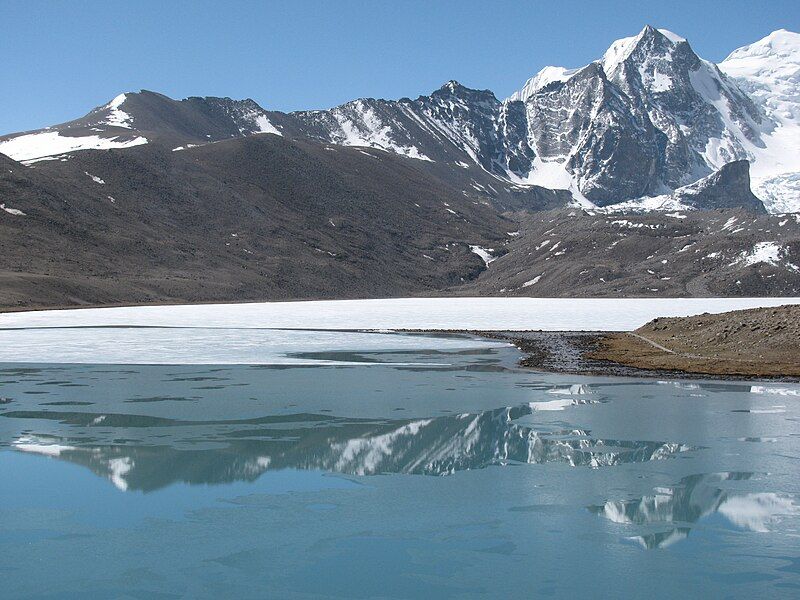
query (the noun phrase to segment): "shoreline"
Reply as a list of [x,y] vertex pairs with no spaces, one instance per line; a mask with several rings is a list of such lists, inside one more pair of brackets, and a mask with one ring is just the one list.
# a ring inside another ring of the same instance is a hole
[[657,369],[634,366],[603,357],[603,345],[607,340],[628,337],[635,343],[635,337],[627,332],[595,331],[517,331],[435,330],[402,330],[407,332],[449,334],[468,334],[483,338],[508,342],[518,348],[523,355],[518,362],[519,366],[526,369],[551,373],[579,375],[647,378],[716,379],[736,381],[764,381],[790,383],[800,383],[800,377],[780,374],[740,374],[711,369],[701,370]]

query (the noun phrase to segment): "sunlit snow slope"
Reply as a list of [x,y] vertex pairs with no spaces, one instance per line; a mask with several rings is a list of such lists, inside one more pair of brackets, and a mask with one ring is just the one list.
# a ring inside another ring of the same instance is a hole
[[781,29],[752,44],[739,48],[729,55],[718,67],[725,73],[736,80],[738,85],[756,101],[765,114],[761,135],[764,147],[754,146],[748,149],[752,155],[752,165],[751,174],[754,191],[764,202],[770,212],[800,212],[800,34]]

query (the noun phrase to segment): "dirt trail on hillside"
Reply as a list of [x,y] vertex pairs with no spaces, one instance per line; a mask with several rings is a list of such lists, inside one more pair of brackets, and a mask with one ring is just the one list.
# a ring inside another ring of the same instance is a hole
[[588,359],[609,361],[635,368],[665,370],[715,375],[734,375],[758,377],[800,377],[800,305],[787,305],[782,307],[750,309],[713,315],[707,314],[682,318],[657,318],[629,334],[608,334],[599,340],[597,348],[587,353]]

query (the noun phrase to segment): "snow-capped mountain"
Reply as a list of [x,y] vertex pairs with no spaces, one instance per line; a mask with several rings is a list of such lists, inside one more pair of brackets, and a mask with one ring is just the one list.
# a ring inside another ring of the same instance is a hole
[[508,107],[498,100],[491,91],[469,89],[454,81],[450,81],[428,96],[422,96],[414,100],[405,98],[398,101],[362,99],[325,111],[296,112],[289,115],[294,121],[293,129],[298,133],[332,143],[375,147],[423,160],[477,164],[488,172],[504,178],[508,173],[509,167],[526,169],[533,157],[524,137],[525,117],[521,107]]
[[[754,177],[760,191],[764,173],[776,168],[768,155],[771,150],[769,115],[732,79],[715,65],[698,57],[685,39],[669,31],[647,27],[635,36],[615,41],[600,59],[580,69],[546,67],[507,100],[498,100],[491,92],[471,90],[451,81],[429,96],[398,101],[360,100],[326,111],[292,113],[294,132],[333,143],[372,146],[426,160],[475,164],[502,183],[566,190],[583,206],[615,204],[630,199],[667,194],[707,176],[731,162],[746,160],[754,162]],[[787,201],[777,204],[767,195],[772,212],[800,209]],[[771,185],[783,190],[789,177]]]
[[545,68],[509,100],[524,101],[529,123],[529,140],[539,156],[554,169],[558,164],[581,193],[596,204],[603,205],[638,196],[659,194],[693,182],[732,161],[747,158],[746,147],[759,143],[758,127],[761,117],[756,105],[713,64],[699,58],[684,39],[668,31],[645,27],[639,35],[615,41],[601,59],[580,69]]
[[195,145],[258,133],[280,133],[269,120],[269,113],[252,100],[233,100],[229,98],[205,97],[192,97],[177,101],[160,94],[144,90],[137,93],[120,94],[108,103],[94,109],[82,118],[36,131],[0,137],[0,151],[16,160],[29,163],[46,159],[59,158],[72,152],[89,149],[117,149],[146,144],[156,140],[165,143]]
[[759,41],[735,50],[719,65],[719,69],[735,80],[739,87],[755,101],[765,117],[760,130],[761,144],[748,148],[748,159],[753,162],[752,172],[754,189],[772,212],[800,212],[800,34],[781,29],[774,32]]
[[738,160],[751,161],[754,188],[771,212],[800,212],[800,83],[800,35],[781,30],[754,44],[735,51],[719,67],[698,57],[685,39],[669,31],[646,26],[638,35],[615,41],[600,59],[580,68],[545,67],[507,100],[499,100],[491,91],[469,89],[452,80],[426,97],[395,100],[359,99],[331,109],[288,113],[266,110],[251,100],[237,101],[226,98],[190,98],[178,101],[150,92],[123,94],[80,119],[39,131],[0,137],[0,152],[23,162],[63,156],[80,149],[122,148],[149,143],[169,144],[173,150],[261,132],[346,146],[372,147],[427,163],[433,171],[471,194],[477,193],[507,208],[507,197],[540,188],[564,190],[582,207],[609,206],[644,197],[661,197],[697,181]]

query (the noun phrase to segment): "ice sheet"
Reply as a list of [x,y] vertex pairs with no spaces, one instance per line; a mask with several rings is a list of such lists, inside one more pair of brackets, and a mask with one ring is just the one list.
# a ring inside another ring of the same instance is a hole
[[414,298],[187,305],[124,307],[22,312],[0,314],[0,329],[34,327],[129,326],[321,329],[396,329],[549,330],[622,331],[635,329],[656,317],[680,316],[786,304],[800,304],[800,298],[655,298],[643,299],[495,298]]
[[[429,350],[447,352],[507,346],[500,342],[462,337],[439,337],[404,334],[327,331],[308,331],[228,328],[84,327],[80,328],[48,328],[7,330],[0,333],[0,363],[77,363],[100,364],[211,364],[294,365],[359,365],[376,364],[351,353],[375,351],[388,352],[397,351],[405,353],[399,358],[385,360],[383,364],[404,365],[423,364],[415,360],[414,351]],[[435,363],[425,362],[426,366],[449,366],[447,354]]]

